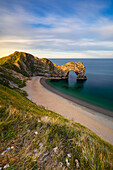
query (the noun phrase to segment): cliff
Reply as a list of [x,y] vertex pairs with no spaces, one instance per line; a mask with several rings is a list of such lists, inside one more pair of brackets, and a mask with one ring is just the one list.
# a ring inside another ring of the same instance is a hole
[[77,79],[81,79],[85,80],[86,79],[85,72],[86,69],[83,63],[79,62],[78,63],[70,62],[66,64],[61,66],[57,66],[57,65],[53,63],[49,60],[45,58],[41,59],[38,58],[33,56],[33,55],[26,53],[17,51],[12,54],[6,57],[1,58],[0,60],[0,64],[1,66],[15,71],[29,77],[32,76],[43,76],[52,77],[67,78],[68,76],[69,71],[73,70],[77,75]]

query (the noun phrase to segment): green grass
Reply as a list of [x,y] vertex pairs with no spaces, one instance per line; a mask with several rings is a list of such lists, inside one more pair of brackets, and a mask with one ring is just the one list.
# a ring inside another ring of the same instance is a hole
[[[77,169],[77,165],[75,162],[76,159],[79,163],[80,169],[93,169],[91,170],[112,169],[113,167],[113,146],[106,142],[101,139],[91,131],[85,127],[79,124],[64,118],[60,115],[51,111],[43,109],[45,107],[40,107],[30,101],[26,98],[21,95],[17,92],[4,86],[0,85],[0,154],[9,147],[14,146],[14,149],[11,149],[1,156],[0,161],[0,168],[9,163],[9,169],[64,169],[62,168],[73,170]],[[68,168],[66,161],[68,160],[69,164]],[[72,157],[67,157],[69,153]],[[36,130],[39,134],[35,135]]]
[[[16,84],[21,88],[25,86],[25,81],[23,81],[10,75],[6,74],[1,74],[0,77],[4,78],[11,81]],[[2,85],[2,82],[1,83]],[[6,85],[7,87],[7,84]]]
[[[3,64],[2,66],[6,68],[11,69],[17,72],[17,73],[21,73],[23,75],[27,77],[29,77],[28,73],[22,68],[23,69],[20,69],[15,65],[12,63],[11,62],[11,61],[8,62]],[[21,65],[20,66],[21,68]]]
[[26,97],[28,96],[27,92],[23,90],[18,88],[14,88],[13,90],[17,92],[23,96]]
[[8,82],[9,81],[13,82],[13,83],[18,85],[19,88],[21,88],[25,86],[26,85],[25,80],[21,80],[18,78],[13,76],[12,74],[5,70],[4,69],[3,67],[0,67],[0,78],[4,79],[2,80],[0,80],[0,84],[4,85],[9,87]]
[[49,66],[50,71],[54,71],[54,67],[53,63],[49,60],[45,58],[40,59],[41,62],[46,64],[46,66]]
[[[25,53],[24,52],[20,52],[16,51],[14,53],[8,56],[0,58],[0,65],[6,68],[11,69],[15,71],[24,75],[25,76],[29,77],[29,75],[24,69],[22,65],[22,62],[25,62],[25,55],[24,57]],[[29,58],[33,56],[29,54],[29,57],[27,57],[28,61],[31,59]],[[21,67],[19,68],[14,64],[16,63]]]

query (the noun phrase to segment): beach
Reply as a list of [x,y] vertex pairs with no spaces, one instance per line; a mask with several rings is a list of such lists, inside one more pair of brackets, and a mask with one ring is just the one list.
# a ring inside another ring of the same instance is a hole
[[[49,89],[44,81],[40,83],[41,77],[34,77],[29,80],[28,79],[27,84],[23,89],[24,90],[28,93],[28,99],[29,99],[38,105],[44,106],[46,109],[51,110],[62,115],[63,116],[69,119],[81,124],[85,126],[91,130],[96,134],[106,141],[107,141],[112,144],[113,144],[113,118],[109,116],[105,115],[93,110],[89,109],[86,107],[80,105],[66,98],[65,97],[55,93]],[[42,85],[44,82],[44,86]]]
[[85,107],[100,113],[104,114],[113,118],[113,112],[109,110],[105,109],[101,107],[95,106],[97,105],[89,104],[89,103],[82,100],[80,100],[69,95],[62,93],[54,88],[50,85],[47,83],[46,79],[42,78],[41,77],[40,82],[46,89],[47,89],[53,92],[54,93],[55,93],[63,97],[64,98],[69,100],[73,102],[82,106],[86,106]]

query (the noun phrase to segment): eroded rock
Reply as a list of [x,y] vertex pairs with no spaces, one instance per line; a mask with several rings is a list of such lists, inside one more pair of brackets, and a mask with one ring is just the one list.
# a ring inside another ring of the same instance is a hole
[[[63,79],[67,79],[68,77],[69,71],[73,71],[75,72],[77,76],[77,80],[85,80],[87,79],[85,75],[85,71],[86,69],[83,63],[81,62],[76,63],[72,62],[69,62],[61,66],[59,66],[53,63],[49,60],[45,58],[41,59],[38,58],[33,56],[33,55],[23,52],[19,52],[17,51],[12,54],[4,58],[4,57],[0,60],[2,60],[1,64],[2,62],[1,66],[6,67],[10,69],[10,67],[17,72],[21,73],[25,76],[40,76],[51,77],[55,77]],[[5,59],[8,58],[8,60]]]

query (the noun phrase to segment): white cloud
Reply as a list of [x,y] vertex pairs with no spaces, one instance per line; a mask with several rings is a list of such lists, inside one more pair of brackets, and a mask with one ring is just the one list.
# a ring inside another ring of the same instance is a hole
[[[46,52],[46,56],[50,55],[49,51],[53,51],[56,57],[55,51],[64,52],[72,54],[76,55],[77,50],[82,58],[83,53],[85,57],[95,56],[96,51],[113,51],[113,22],[107,18],[99,17],[98,20],[91,22],[84,20],[80,17],[74,15],[66,17],[61,16],[57,15],[48,14],[45,16],[41,17],[32,13],[28,13],[27,11],[22,8],[18,6],[13,11],[9,10],[1,9],[0,18],[0,48],[2,51],[1,55],[5,54],[5,50],[9,49],[13,51],[16,50],[20,50],[29,51],[29,48],[32,52],[34,50],[38,52],[43,50],[48,51],[48,54]],[[91,53],[84,53],[89,50],[95,51],[94,55]],[[38,23],[46,26],[38,27]],[[62,53],[56,55],[61,57]],[[113,55],[110,53],[110,57]],[[99,53],[97,53],[100,57]]]
[[76,52],[70,53],[72,52],[66,52],[68,53],[64,52],[52,52],[48,51],[50,52],[46,51],[46,52],[41,51],[35,52],[37,51],[32,51],[32,52],[34,55],[39,57],[40,58],[45,58],[43,57],[48,58],[113,58],[113,51],[90,51]]

